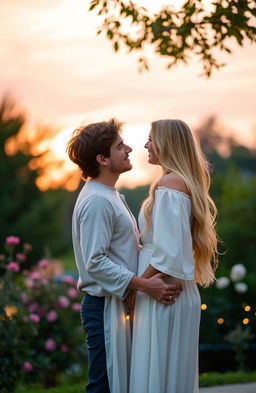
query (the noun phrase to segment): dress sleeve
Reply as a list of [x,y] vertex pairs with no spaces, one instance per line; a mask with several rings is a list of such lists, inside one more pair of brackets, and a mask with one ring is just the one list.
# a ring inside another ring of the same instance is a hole
[[153,249],[152,258],[150,263],[153,267],[162,272],[174,277],[185,280],[194,280],[194,264],[190,223],[190,217],[191,205],[190,198],[180,192],[166,188],[161,187],[156,190],[155,204],[153,211]]
[[101,196],[95,195],[87,200],[83,207],[80,217],[80,245],[82,252],[84,265],[87,272],[94,281],[108,292],[122,299],[126,294],[126,289],[134,274],[121,265],[115,262],[109,258],[109,250],[115,224],[115,213],[109,201],[105,198]]

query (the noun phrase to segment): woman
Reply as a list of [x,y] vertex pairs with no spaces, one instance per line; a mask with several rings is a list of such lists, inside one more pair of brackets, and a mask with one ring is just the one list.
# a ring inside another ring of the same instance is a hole
[[130,393],[198,393],[198,341],[200,318],[200,298],[196,282],[207,287],[214,279],[214,274],[217,264],[217,240],[214,228],[216,213],[216,208],[208,193],[210,182],[208,165],[189,128],[182,120],[160,120],[152,123],[152,128],[145,147],[148,151],[148,163],[161,166],[163,174],[151,187],[149,197],[144,201],[139,219],[143,248],[141,252],[139,264],[139,275],[148,278],[160,272],[164,273],[166,282],[182,284],[183,290],[173,305],[164,305],[142,293],[138,293],[135,306],[132,357],[130,385]]

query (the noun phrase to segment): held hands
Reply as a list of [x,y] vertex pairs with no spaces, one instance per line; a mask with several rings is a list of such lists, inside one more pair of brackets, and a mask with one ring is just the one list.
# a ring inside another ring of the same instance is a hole
[[152,297],[158,301],[163,303],[167,305],[170,305],[174,303],[176,298],[179,296],[182,290],[182,286],[177,284],[168,284],[163,280],[166,276],[166,274],[162,273],[158,273],[146,280],[147,282],[146,287],[145,285],[144,292],[148,295]]

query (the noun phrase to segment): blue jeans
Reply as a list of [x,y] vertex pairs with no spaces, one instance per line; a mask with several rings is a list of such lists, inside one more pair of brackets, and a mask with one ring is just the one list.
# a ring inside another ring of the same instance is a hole
[[104,306],[105,298],[93,296],[86,294],[83,299],[81,306],[81,315],[82,325],[87,337],[87,344],[89,361],[88,384],[86,387],[86,393],[110,393],[108,378],[107,374],[105,345],[104,332]]

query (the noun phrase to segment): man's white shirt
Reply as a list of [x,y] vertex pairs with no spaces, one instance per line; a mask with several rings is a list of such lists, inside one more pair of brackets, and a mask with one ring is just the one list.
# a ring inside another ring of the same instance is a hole
[[77,199],[73,213],[72,224],[72,230],[73,244],[76,262],[79,274],[78,289],[87,293],[93,296],[104,296],[113,295],[121,299],[125,296],[127,287],[134,274],[137,274],[139,247],[139,236],[136,221],[128,207],[123,196],[113,187],[107,186],[93,180],[89,180],[83,187]]

